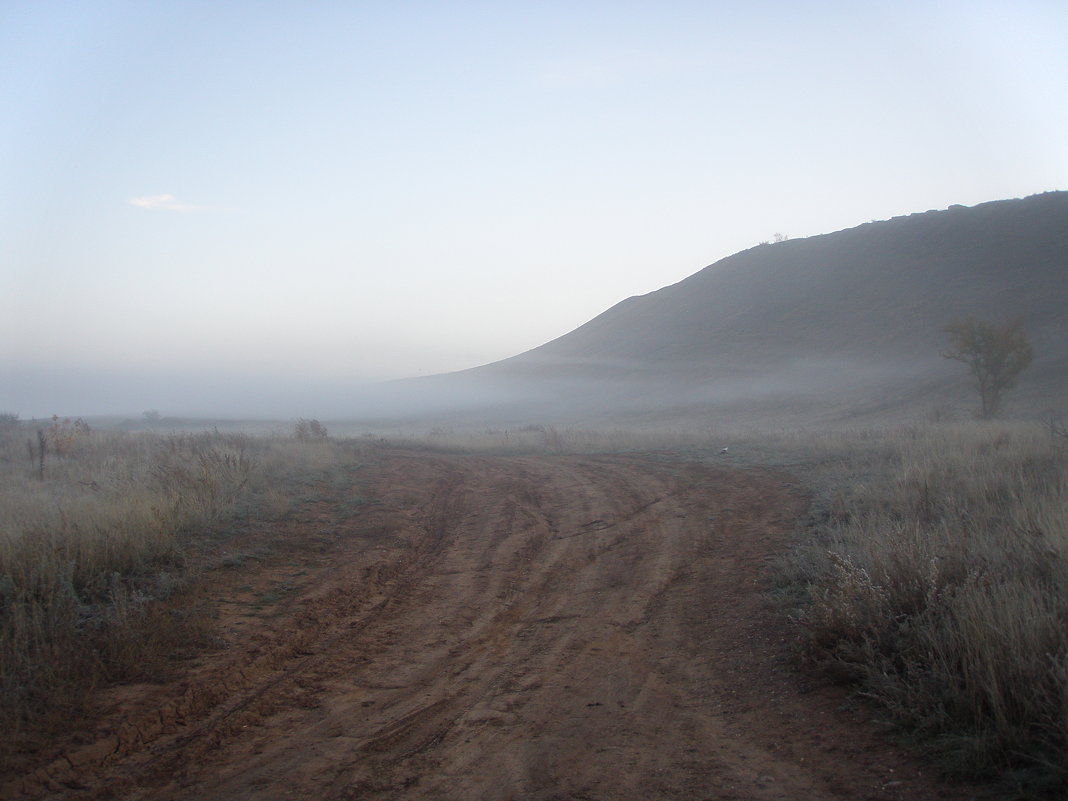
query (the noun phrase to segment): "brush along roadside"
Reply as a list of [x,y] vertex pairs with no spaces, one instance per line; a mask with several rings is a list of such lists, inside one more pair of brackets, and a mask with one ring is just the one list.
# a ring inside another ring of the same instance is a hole
[[[1068,786],[1068,446],[1055,430],[1036,424],[929,424],[891,431],[809,436],[809,461],[794,466],[815,490],[803,542],[779,562],[780,594],[805,633],[806,652],[886,710],[891,721],[932,756],[949,776],[997,779],[1020,794],[1063,793]],[[784,444],[784,451],[804,452],[805,437]]]
[[259,437],[217,432],[172,435],[89,430],[88,426],[62,427],[63,447],[55,447],[43,432],[44,449],[37,449],[32,426],[25,423],[0,430],[0,729],[0,770],[17,766],[19,753],[30,752],[85,711],[91,690],[114,681],[159,680],[173,661],[210,641],[212,608],[196,593],[198,578],[207,570],[230,567],[234,560],[226,541],[260,522],[297,514],[307,497],[317,498],[325,487],[352,487],[352,474],[367,458],[367,443],[329,440],[301,441],[294,437]]

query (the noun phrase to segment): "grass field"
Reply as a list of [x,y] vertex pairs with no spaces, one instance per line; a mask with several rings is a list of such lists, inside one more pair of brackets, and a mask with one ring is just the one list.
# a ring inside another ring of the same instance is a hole
[[[1034,423],[942,423],[897,428],[813,432],[576,430],[537,426],[471,433],[441,430],[393,439],[392,446],[418,450],[457,449],[499,453],[546,453],[655,450],[737,467],[775,465],[792,473],[812,499],[809,516],[799,522],[797,544],[776,564],[776,594],[797,626],[803,655],[884,709],[886,718],[953,776],[1001,779],[1024,794],[1068,787],[1068,442],[1062,430]],[[81,709],[90,689],[111,682],[151,678],[210,639],[211,612],[192,590],[203,571],[241,564],[225,546],[234,531],[291,515],[328,494],[351,494],[353,466],[368,461],[368,440],[208,433],[186,434],[100,432],[67,420],[42,426],[11,425],[0,433],[0,723],[9,735],[59,725]]]
[[174,659],[208,642],[212,610],[194,592],[198,574],[233,563],[225,542],[236,530],[288,515],[309,490],[341,480],[335,475],[359,460],[360,443],[340,443],[325,438],[259,437],[217,432],[171,434],[92,431],[81,421],[54,421],[42,424],[6,425],[0,432],[0,728],[5,749],[64,725],[82,711],[91,689],[114,681],[157,679]]

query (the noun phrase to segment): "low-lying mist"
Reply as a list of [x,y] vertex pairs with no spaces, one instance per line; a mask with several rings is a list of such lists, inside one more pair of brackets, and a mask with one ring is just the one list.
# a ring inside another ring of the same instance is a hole
[[747,424],[773,418],[776,424],[788,422],[792,416],[803,422],[834,415],[841,417],[863,410],[874,412],[892,400],[900,403],[915,394],[916,403],[930,402],[932,387],[940,382],[955,384],[957,376],[940,362],[915,364],[899,362],[877,363],[815,357],[795,359],[763,370],[733,369],[717,373],[711,365],[663,365],[653,370],[638,364],[594,365],[589,372],[601,377],[591,378],[569,371],[537,370],[534,376],[517,371],[473,371],[409,380],[365,389],[355,398],[353,418],[388,422],[463,425],[521,425],[527,423],[600,426],[703,422],[714,418]]
[[[322,379],[179,374],[20,373],[13,375],[0,410],[19,414],[21,419],[107,416],[137,421],[149,411],[155,419],[277,421],[311,418],[365,425],[369,428],[517,426],[531,424],[656,427],[669,424],[766,425],[782,426],[883,419],[891,421],[933,415],[969,416],[976,397],[967,373],[936,355],[924,361],[877,361],[808,355],[768,365],[726,368],[704,362],[650,365],[618,361],[555,365],[544,360],[530,369],[484,369],[382,383]],[[1025,376],[1009,403],[1010,416],[1068,417],[1064,396],[1046,390],[1036,376]]]

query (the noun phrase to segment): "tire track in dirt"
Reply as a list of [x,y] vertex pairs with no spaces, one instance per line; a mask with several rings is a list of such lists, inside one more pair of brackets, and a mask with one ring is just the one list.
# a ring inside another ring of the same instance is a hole
[[395,453],[382,469],[371,529],[391,532],[375,549],[357,535],[255,651],[213,658],[189,683],[169,720],[148,708],[140,714],[157,722],[128,743],[100,740],[57,761],[21,786],[24,797],[198,800],[272,798],[313,799],[924,799],[956,795],[921,776],[916,766],[873,736],[867,721],[841,712],[842,696],[830,690],[804,694],[797,675],[786,662],[788,635],[763,602],[765,560],[781,547],[802,503],[778,475],[756,471],[733,471],[649,456],[513,457]]

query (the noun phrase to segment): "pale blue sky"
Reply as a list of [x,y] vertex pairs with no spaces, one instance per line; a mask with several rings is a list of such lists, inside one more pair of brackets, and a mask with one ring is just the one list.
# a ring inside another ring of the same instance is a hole
[[623,298],[655,290],[779,232],[798,238],[900,214],[1068,188],[1068,3],[1060,2],[530,2],[0,2],[0,371],[0,408],[31,415],[107,412],[344,414],[349,383],[466,368],[521,352],[573,329]]

